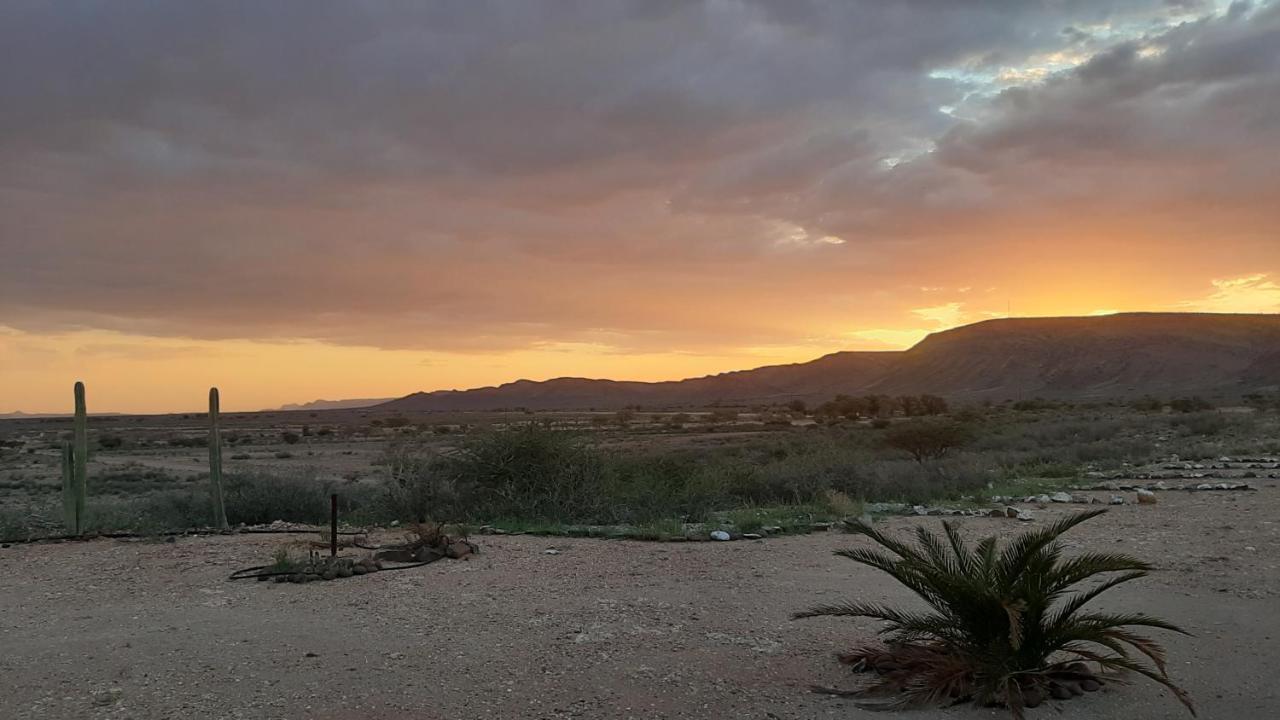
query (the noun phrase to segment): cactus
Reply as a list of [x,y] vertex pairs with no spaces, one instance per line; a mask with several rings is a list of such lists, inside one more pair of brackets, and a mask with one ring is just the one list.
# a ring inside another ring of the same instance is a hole
[[222,476],[221,439],[219,425],[219,390],[215,387],[209,390],[209,415],[210,425],[208,445],[209,455],[209,465],[214,522],[216,527],[225,530],[228,526],[223,497]]
[[85,531],[85,519],[87,484],[87,416],[84,383],[77,381],[74,387],[75,409],[71,466],[71,480],[70,485],[72,500],[69,504],[74,507],[74,527],[70,529],[72,534],[79,535]]
[[63,509],[64,523],[68,533],[73,534],[78,533],[78,527],[73,480],[74,455],[71,443],[64,440],[61,447],[61,468]]

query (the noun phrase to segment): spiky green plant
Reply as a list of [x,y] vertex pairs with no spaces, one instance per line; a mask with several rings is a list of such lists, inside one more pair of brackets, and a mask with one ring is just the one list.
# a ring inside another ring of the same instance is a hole
[[63,441],[61,448],[61,471],[63,511],[64,524],[68,533],[78,534],[78,522],[76,508],[76,497],[74,487],[74,452],[71,442]]
[[228,526],[223,495],[222,472],[221,439],[219,423],[220,407],[219,390],[215,387],[209,390],[209,413],[210,423],[208,444],[211,493],[215,526],[225,530]]
[[[970,548],[952,523],[944,522],[942,535],[917,526],[915,543],[900,541],[858,520],[847,524],[848,531],[865,536],[884,549],[858,548],[839,550],[836,554],[887,573],[925,601],[930,610],[918,612],[862,601],[818,606],[796,614],[796,618],[827,616],[872,618],[885,621],[884,643],[862,646],[840,658],[858,671],[878,673],[878,678],[859,690],[840,693],[871,701],[869,707],[892,708],[965,701],[1008,707],[1017,719],[1048,696],[1065,697],[1096,688],[1102,679],[1116,681],[1127,671],[1143,675],[1168,688],[1195,715],[1189,696],[1168,678],[1162,645],[1138,633],[1133,628],[1154,628],[1187,634],[1175,625],[1142,613],[1086,612],[1085,606],[1104,592],[1147,575],[1152,565],[1118,553],[1086,553],[1064,559],[1060,536],[1078,524],[1105,513],[1105,509],[1077,514],[1014,538],[1001,548],[996,537],[986,537]],[[1079,586],[1089,579],[1101,580],[1085,589]],[[1094,675],[1088,664],[1097,665],[1101,675]]]

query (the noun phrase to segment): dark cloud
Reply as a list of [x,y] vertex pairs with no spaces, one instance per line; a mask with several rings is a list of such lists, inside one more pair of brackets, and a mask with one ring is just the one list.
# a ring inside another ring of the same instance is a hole
[[[1207,224],[1248,236],[1276,223],[1276,147],[1280,33],[1276,6],[1216,8],[1197,2],[749,2],[383,2],[55,3],[13,0],[0,6],[0,322],[32,331],[79,326],[197,337],[308,337],[353,344],[469,350],[529,346],[549,339],[666,348],[802,341],[792,322],[820,296],[841,310],[853,275],[894,282],[929,249],[1004,241],[1000,225],[1026,226],[1088,204],[1151,218],[1152,226]],[[1001,80],[1046,68],[1042,79]],[[1089,58],[1074,69],[1057,55]]]

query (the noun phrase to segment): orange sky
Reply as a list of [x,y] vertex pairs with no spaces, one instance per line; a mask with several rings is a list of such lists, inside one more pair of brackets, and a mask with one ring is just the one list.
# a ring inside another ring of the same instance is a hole
[[656,5],[623,3],[412,6],[339,4],[327,12],[281,0],[271,13],[210,3],[153,7],[95,3],[0,7],[0,43],[13,54],[0,77],[0,133],[0,411],[67,412],[74,380],[86,381],[93,411],[154,412],[200,409],[210,384],[220,386],[227,410],[253,410],[319,398],[378,397],[561,376],[664,380],[811,358],[840,349],[903,349],[929,332],[988,318],[1157,310],[1280,313],[1280,154],[1259,150],[1280,146],[1280,4],[1125,2],[947,4],[694,2]]
[[[319,398],[395,397],[420,389],[467,388],[524,378],[545,379],[564,375],[645,380],[674,379],[769,364],[810,360],[823,353],[849,349],[894,349],[908,346],[928,332],[1000,315],[998,292],[932,288],[905,292],[939,296],[949,302],[916,308],[871,328],[812,327],[814,342],[793,346],[742,347],[723,352],[622,352],[602,344],[546,342],[528,349],[486,353],[451,353],[338,345],[302,339],[289,342],[158,338],[95,329],[52,334],[31,334],[0,327],[0,394],[9,409],[62,413],[70,406],[71,385],[77,378],[86,381],[95,410],[122,412],[194,411],[203,407],[207,386],[220,386],[226,410],[256,410]],[[1264,275],[1215,280],[1206,293],[1157,305],[1136,304],[1122,293],[1100,296],[1101,305],[1052,296],[1019,298],[1034,314],[1099,314],[1113,311],[1153,309],[1218,312],[1272,312],[1280,310],[1280,287]]]

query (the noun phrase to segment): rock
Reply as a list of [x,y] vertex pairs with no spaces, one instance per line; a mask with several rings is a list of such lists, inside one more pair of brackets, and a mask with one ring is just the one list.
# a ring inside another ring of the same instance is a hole
[[1137,500],[1139,504],[1155,504],[1157,500],[1155,493],[1149,490],[1141,489],[1137,489]]
[[1055,699],[1062,700],[1072,698],[1073,694],[1064,684],[1054,682],[1050,686],[1050,695]]
[[1001,518],[1006,517],[1006,513],[1004,509],[997,508],[989,511],[988,514],[989,517],[997,518]]
[[867,503],[864,508],[869,513],[895,514],[904,512],[908,507],[902,503]]
[[338,567],[336,571],[337,576],[341,578],[347,578],[352,576],[354,572],[351,566],[345,564]]
[[1034,686],[1032,687],[1023,689],[1022,694],[1023,704],[1028,708],[1035,708],[1042,704],[1046,698],[1046,692],[1041,686]]
[[[1049,503],[1053,501],[1051,496],[1047,494],[1041,494],[1035,498],[1035,501],[1042,503]],[[1068,500],[1069,502],[1069,495]]]
[[338,575],[335,570],[329,569],[331,570],[327,570],[321,574],[321,578],[326,581],[330,581],[336,579]]
[[727,541],[731,540],[731,536],[728,532],[721,530],[711,531],[710,536],[712,540],[721,541]]
[[1101,688],[1101,684],[1097,679],[1087,678],[1080,681],[1079,685],[1082,690],[1086,692],[1095,692]]
[[923,516],[928,514],[928,509],[921,505],[917,505],[912,507],[912,513],[919,516]]
[[415,553],[406,549],[392,549],[378,551],[377,556],[377,562],[385,561],[390,562],[409,563],[417,560]]
[[1073,502],[1073,498],[1069,493],[1063,492],[1055,492],[1050,497],[1050,501],[1057,503],[1069,503]]
[[109,706],[119,701],[123,695],[123,690],[119,688],[111,688],[111,689],[95,692],[93,695],[93,703],[98,706]]
[[1006,506],[1003,511],[1007,518],[1018,518],[1021,512],[1018,508],[1011,506]]
[[744,533],[742,537],[749,540],[758,540],[763,539],[763,535],[755,533]]
[[1126,500],[1123,496],[1117,495],[1112,495],[1109,501],[1109,505],[1123,505],[1128,504]]
[[550,548],[543,551],[543,554],[548,555],[556,555],[560,554],[560,550],[554,548]]
[[450,558],[455,559],[460,559],[465,558],[471,555],[472,551],[471,545],[464,541],[456,541],[448,546],[445,550],[445,555]]
[[784,530],[784,528],[780,526],[769,526],[761,528],[762,532],[772,535],[773,534],[781,534]]
[[1016,517],[1017,520],[1022,521],[1029,521],[1033,520],[1033,516],[1030,510],[1018,510]]
[[355,575],[362,575],[369,572],[367,566],[357,564],[352,569],[352,573]]
[[434,547],[423,545],[413,552],[411,559],[415,562],[433,562],[444,557],[447,553],[440,550]]

